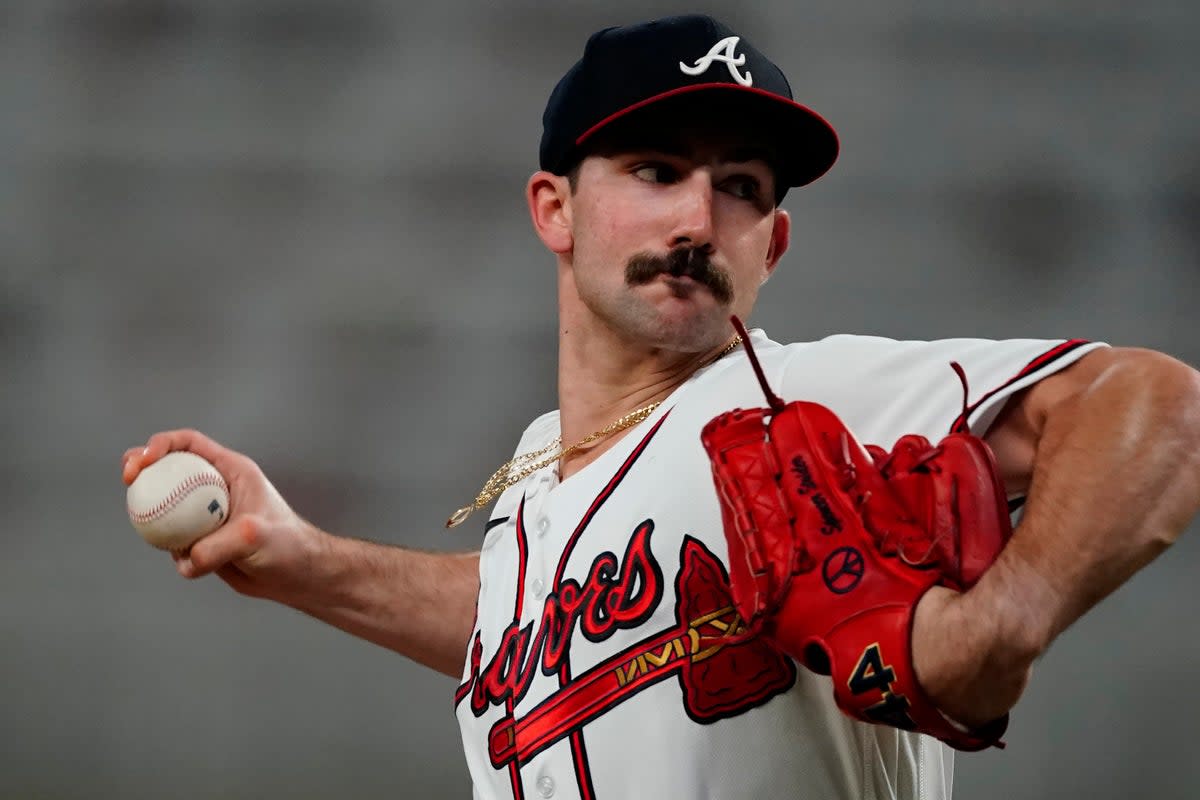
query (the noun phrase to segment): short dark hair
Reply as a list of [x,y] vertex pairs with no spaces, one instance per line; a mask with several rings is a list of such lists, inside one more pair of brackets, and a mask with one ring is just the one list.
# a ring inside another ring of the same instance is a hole
[[582,158],[573,164],[567,172],[565,176],[567,179],[569,188],[572,195],[577,192],[578,184],[582,163]]

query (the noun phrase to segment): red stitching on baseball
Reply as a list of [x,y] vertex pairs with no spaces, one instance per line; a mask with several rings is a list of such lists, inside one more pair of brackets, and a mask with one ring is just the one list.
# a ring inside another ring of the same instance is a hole
[[196,473],[189,476],[176,487],[173,492],[153,507],[143,512],[137,512],[127,506],[130,518],[137,523],[146,523],[162,517],[176,506],[195,489],[205,486],[212,486],[220,488],[228,494],[228,490],[224,480],[219,474],[211,473]]

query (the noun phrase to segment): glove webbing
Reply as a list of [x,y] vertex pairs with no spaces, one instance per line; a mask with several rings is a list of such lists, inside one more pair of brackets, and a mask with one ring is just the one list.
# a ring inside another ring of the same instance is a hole
[[[768,414],[765,409],[733,411],[730,427],[736,427],[738,435],[731,438],[717,455],[729,467],[720,471],[719,491],[734,517],[731,521],[745,539],[761,542],[766,537],[778,538],[779,532],[790,532],[795,522],[781,490],[779,461],[763,432]],[[754,602],[744,631],[730,638],[738,641],[757,635],[766,619],[779,608],[789,589],[792,575],[812,570],[816,566],[800,538],[787,535],[778,541],[791,568],[783,569],[762,559],[763,552],[778,552],[768,544],[761,548],[744,548],[749,570],[754,580]]]

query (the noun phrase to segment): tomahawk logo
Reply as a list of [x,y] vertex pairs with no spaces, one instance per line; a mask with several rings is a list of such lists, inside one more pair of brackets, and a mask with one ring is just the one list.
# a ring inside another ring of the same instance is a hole
[[752,86],[752,75],[748,72],[742,74],[737,69],[746,62],[746,55],[738,55],[734,52],[740,40],[739,36],[730,36],[719,41],[710,49],[706,55],[700,58],[691,67],[682,61],[678,64],[682,72],[691,76],[699,75],[707,71],[712,64],[717,61],[725,63],[733,79],[742,86],[748,87]]

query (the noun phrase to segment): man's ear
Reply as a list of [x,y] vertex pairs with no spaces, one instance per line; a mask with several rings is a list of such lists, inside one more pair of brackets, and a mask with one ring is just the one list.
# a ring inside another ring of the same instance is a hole
[[790,214],[782,208],[776,208],[774,212],[774,218],[771,238],[765,262],[766,272],[763,283],[772,274],[782,256],[788,249],[790,242]]
[[573,247],[573,237],[571,231],[571,196],[568,178],[545,171],[538,171],[531,176],[527,184],[526,195],[534,229],[540,239],[551,252],[558,254],[569,253]]

